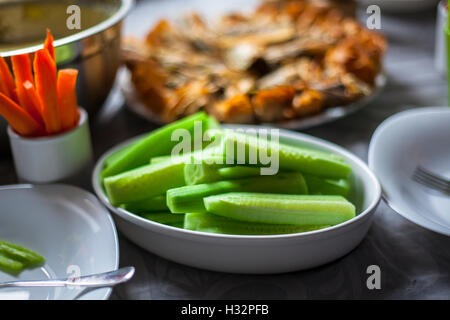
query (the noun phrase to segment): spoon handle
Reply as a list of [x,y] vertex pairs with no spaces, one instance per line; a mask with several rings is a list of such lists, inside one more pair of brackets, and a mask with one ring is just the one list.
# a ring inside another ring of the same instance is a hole
[[63,287],[67,286],[96,288],[105,287],[111,287],[129,280],[133,277],[135,271],[135,267],[125,267],[117,270],[99,274],[84,276],[77,278],[58,279],[50,280],[16,281],[0,283],[0,288],[15,287]]

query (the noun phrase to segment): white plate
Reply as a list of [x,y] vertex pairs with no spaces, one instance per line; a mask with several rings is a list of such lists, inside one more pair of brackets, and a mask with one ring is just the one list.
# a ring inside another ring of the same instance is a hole
[[[339,106],[328,108],[319,114],[299,119],[295,119],[278,122],[267,123],[260,124],[269,126],[295,130],[302,130],[331,122],[351,114],[366,106],[379,94],[386,84],[386,77],[384,73],[380,73],[376,78],[375,87],[372,94],[353,103],[343,106]],[[160,125],[164,125],[159,116],[152,112],[140,99],[131,80],[130,72],[124,68],[118,74],[118,82],[126,101],[126,105],[135,113],[141,117],[153,123]]]
[[[105,158],[113,152],[129,144],[139,137],[128,140],[113,148],[100,158],[94,170],[92,180],[95,192],[100,199],[115,215],[118,228],[132,241],[147,250],[170,260],[192,266],[216,271],[255,274],[282,273],[310,268],[330,262],[346,254],[356,247],[366,234],[371,224],[371,219],[380,200],[381,188],[375,176],[361,160],[341,147],[320,139],[303,134],[280,130],[280,142],[326,151],[340,155],[352,166],[353,172],[351,177],[352,189],[350,200],[356,205],[357,213],[356,217],[341,224],[328,228],[311,232],[282,235],[258,236],[247,236],[215,234],[180,229],[153,222],[111,205],[102,188],[99,177]],[[258,129],[258,126],[245,126],[227,125],[226,128],[249,128]]]
[[420,165],[432,171],[450,178],[450,107],[427,107],[401,112],[385,120],[376,130],[371,140],[369,151],[369,166],[377,176],[381,183],[385,199],[394,210],[407,219],[427,229],[450,236],[450,197],[439,193],[421,185],[411,179],[413,173],[416,167]]
[[[63,278],[79,275],[86,275],[114,270],[118,269],[119,257],[119,250],[116,230],[113,222],[107,210],[102,206],[94,195],[78,188],[66,185],[13,185],[0,187],[0,239],[12,242],[33,250],[42,255],[46,258],[46,263],[41,267],[23,271],[17,278],[0,271],[0,282],[19,280],[37,280]],[[0,290],[0,299],[74,299],[82,290],[71,288],[9,288]],[[111,293],[111,289],[106,288],[93,291],[80,296],[80,299],[107,299]]]

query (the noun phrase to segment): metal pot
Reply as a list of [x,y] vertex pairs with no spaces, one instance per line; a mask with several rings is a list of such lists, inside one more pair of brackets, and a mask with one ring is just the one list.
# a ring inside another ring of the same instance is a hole
[[[102,106],[108,95],[113,85],[117,70],[120,64],[120,46],[122,21],[133,5],[134,0],[72,0],[66,5],[78,5],[81,9],[81,20],[83,24],[83,7],[96,5],[99,10],[103,7],[109,9],[107,18],[92,26],[84,29],[82,24],[80,30],[72,30],[68,36],[60,38],[54,42],[56,52],[58,68],[75,68],[79,70],[77,85],[78,103],[92,116],[96,114]],[[61,4],[61,0],[46,0],[42,1],[26,0],[8,0],[0,2],[0,11],[6,12],[7,8],[18,7],[17,11],[23,11],[20,15],[30,14],[30,7],[39,13],[39,7],[52,2]],[[41,19],[48,19],[48,24],[65,25],[70,14],[66,12],[54,13],[41,14]],[[16,50],[0,52],[1,57],[9,57],[18,54],[35,52],[43,46],[39,44]],[[5,121],[0,118],[0,145],[6,130]],[[25,37],[30,33],[25,30],[15,32]],[[45,30],[39,30],[40,38],[45,34]],[[39,15],[35,13],[31,19],[39,19]],[[44,11],[42,6],[41,11]]]

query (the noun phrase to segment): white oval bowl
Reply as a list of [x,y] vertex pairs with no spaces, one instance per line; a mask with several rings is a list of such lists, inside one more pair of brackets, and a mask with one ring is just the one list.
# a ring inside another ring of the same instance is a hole
[[[280,130],[280,141],[294,145],[304,146],[337,154],[344,158],[353,167],[351,200],[355,203],[358,213],[356,217],[339,225],[320,230],[302,233],[277,235],[256,236],[215,234],[186,230],[168,226],[144,219],[125,210],[111,205],[101,185],[99,177],[104,161],[107,156],[141,137],[136,137],[122,143],[105,153],[98,161],[94,169],[92,181],[95,192],[101,201],[114,213],[117,226],[124,235],[141,247],[164,258],[186,265],[215,271],[251,274],[259,274],[282,273],[311,268],[327,263],[345,255],[357,246],[366,234],[371,224],[372,218],[381,196],[381,189],[377,179],[363,161],[341,147],[323,140],[304,134]],[[242,128],[260,129],[260,126],[246,126],[228,125],[223,127],[235,129]]]
[[[0,271],[0,281],[63,279],[72,276],[81,276],[117,270],[119,263],[119,248],[117,234],[113,221],[109,213],[93,194],[76,187],[60,184],[38,185],[23,184],[19,185],[0,186],[0,201],[1,205],[0,220],[0,239],[14,243],[33,250],[42,255],[46,260],[44,265],[37,268],[25,270],[16,277]],[[39,287],[34,288],[8,288],[0,290],[0,300],[9,299],[19,300],[26,299],[39,300],[106,299],[110,296],[112,289],[104,288],[88,292],[81,289],[64,287],[54,288]]]

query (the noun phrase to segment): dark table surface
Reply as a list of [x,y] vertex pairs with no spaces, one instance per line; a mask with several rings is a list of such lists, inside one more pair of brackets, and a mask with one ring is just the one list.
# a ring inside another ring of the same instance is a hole
[[[120,246],[120,266],[134,265],[137,271],[133,280],[114,289],[111,299],[319,299],[450,299],[450,238],[424,229],[405,220],[383,203],[377,209],[373,224],[366,237],[358,247],[346,256],[330,264],[309,270],[279,275],[254,276],[218,273],[193,268],[174,263],[141,249],[119,234]],[[382,15],[382,32],[387,36],[390,45],[385,61],[388,83],[382,94],[368,106],[355,114],[329,124],[303,131],[347,148],[365,161],[371,136],[378,125],[389,116],[402,110],[422,106],[433,106],[446,105],[446,82],[444,77],[435,71],[433,64],[435,11],[396,16]],[[128,138],[150,130],[157,127],[132,113],[123,104],[117,90],[98,118],[90,121],[96,159],[111,147]],[[213,15],[230,6],[235,8],[241,1],[218,2],[214,1],[169,1],[141,1],[127,19],[125,26],[125,34],[142,35],[159,16],[174,18],[185,8],[200,7],[202,12]],[[8,154],[0,158],[0,184],[16,183],[16,177],[11,159]],[[366,270],[369,265],[379,265],[381,272],[381,290],[368,290],[366,283],[368,276]],[[248,1],[248,6],[256,1]],[[365,19],[363,11],[360,18]]]

